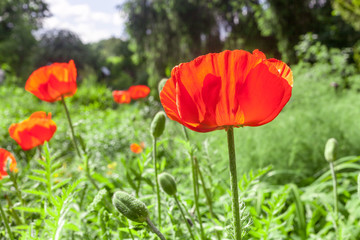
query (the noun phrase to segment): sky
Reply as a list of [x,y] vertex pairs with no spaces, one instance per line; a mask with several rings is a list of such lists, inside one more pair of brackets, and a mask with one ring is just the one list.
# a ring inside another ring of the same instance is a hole
[[124,2],[124,0],[44,0],[48,3],[49,9],[53,16],[45,19],[43,23],[43,30],[58,29],[65,29],[76,33],[84,43],[89,43],[112,37],[120,37],[123,35],[125,26],[125,17],[116,8],[117,5]]

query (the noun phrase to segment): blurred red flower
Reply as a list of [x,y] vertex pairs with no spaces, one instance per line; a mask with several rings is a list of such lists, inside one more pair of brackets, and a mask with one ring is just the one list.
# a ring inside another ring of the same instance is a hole
[[150,92],[150,88],[148,86],[142,85],[134,85],[136,86],[131,86],[128,91],[130,92],[130,95],[131,99],[135,99],[134,100],[147,97],[148,96]]
[[133,142],[130,146],[131,151],[134,153],[138,154],[142,152],[143,150],[143,148],[138,144],[134,143]]
[[49,141],[51,139],[57,128],[56,124],[51,118],[51,113],[48,113],[48,117],[45,112],[40,111],[34,113],[27,119],[19,123],[15,123],[10,126],[9,129],[10,136],[20,145],[23,150],[29,150],[39,145],[42,145],[45,141]]
[[243,126],[260,126],[273,120],[280,112],[291,97],[293,78],[290,68],[284,63],[275,59],[267,59],[261,51],[256,50],[251,53],[241,50],[227,51],[219,53],[213,53],[201,56],[190,62],[181,64],[173,68],[171,75],[160,94],[160,100],[168,117],[197,132],[207,132],[220,129],[226,129],[230,126],[238,127]]
[[10,162],[11,161],[9,166],[10,168],[9,170],[13,172],[17,172],[18,171],[16,167],[17,164],[15,158],[11,153],[6,150],[2,148],[0,148],[0,179],[1,181],[2,177],[9,175],[8,174],[6,170],[8,164],[7,162],[10,158]]
[[28,79],[25,86],[25,90],[29,91],[40,99],[44,101],[50,102],[54,102],[59,100],[63,97],[67,97],[71,96],[75,94],[77,90],[77,84],[76,82],[77,72],[74,61],[70,59],[69,63],[54,63],[48,66],[41,67],[33,72]]
[[127,104],[131,102],[131,99],[129,91],[117,90],[113,91],[112,94],[115,102],[116,102],[120,104],[125,103]]

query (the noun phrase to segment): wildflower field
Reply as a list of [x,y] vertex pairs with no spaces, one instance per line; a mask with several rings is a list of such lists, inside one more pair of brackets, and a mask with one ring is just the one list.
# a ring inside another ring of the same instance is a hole
[[[358,43],[349,36],[358,37],[358,18],[351,22],[341,6],[342,1],[307,3],[306,9],[324,17],[330,8],[338,12],[336,30],[299,31],[296,42],[290,37],[279,39],[275,27],[271,36],[276,39],[278,49],[270,48],[271,42],[262,28],[263,20],[281,19],[271,1],[248,3],[243,0],[237,9],[236,1],[221,1],[208,5],[203,2],[184,1],[182,7],[188,11],[195,9],[204,10],[206,19],[220,17],[225,21],[230,13],[238,14],[240,23],[247,23],[255,16],[260,34],[253,43],[233,23],[226,39],[216,48],[211,48],[212,30],[197,44],[196,38],[170,38],[172,25],[183,24],[187,34],[192,33],[192,23],[183,18],[179,1],[142,4],[135,0],[126,2],[118,8],[127,13],[128,41],[113,38],[82,46],[72,34],[61,40],[66,46],[43,44],[48,37],[45,33],[34,48],[29,48],[29,61],[21,67],[15,58],[0,58],[0,69],[6,77],[0,77],[0,239],[103,239],[155,239],[230,240],[235,239],[360,240],[360,79]],[[0,6],[0,23],[6,20],[6,6],[13,6],[11,14],[15,17],[16,4],[24,4],[18,21],[26,10],[44,14],[39,19],[45,18],[48,3],[42,1],[30,3],[20,1],[15,3],[7,2]],[[170,22],[168,36],[163,30],[163,20],[157,18],[141,19],[149,9]],[[0,54],[11,46],[11,38],[6,39],[6,31],[0,31]],[[145,35],[139,30],[146,21],[155,23]],[[199,17],[195,29],[203,29],[210,22]],[[65,55],[46,56],[49,46]],[[317,17],[317,24],[331,22]],[[176,42],[179,53],[170,51]],[[360,5],[352,3],[353,9],[360,9]],[[43,9],[32,7],[41,2]],[[346,23],[351,29],[338,27]],[[80,51],[87,53],[78,59]],[[64,37],[63,32],[54,38]],[[324,33],[333,33],[332,38]]]

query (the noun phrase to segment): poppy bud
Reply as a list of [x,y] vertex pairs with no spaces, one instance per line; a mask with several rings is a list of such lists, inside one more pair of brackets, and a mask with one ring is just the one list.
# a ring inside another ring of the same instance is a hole
[[155,115],[155,116],[152,122],[150,127],[151,133],[154,138],[157,138],[161,136],[165,128],[165,123],[166,119],[165,114],[162,110]]
[[158,89],[159,95],[162,90],[164,86],[168,79],[167,78],[163,78],[159,83],[158,85]]
[[145,204],[131,195],[127,193],[122,191],[117,191],[119,192],[114,193],[112,200],[113,204],[119,212],[132,221],[140,223],[144,222],[148,218],[149,214],[148,210]]
[[161,173],[158,177],[159,182],[162,189],[165,193],[171,196],[175,195],[177,191],[176,183],[174,177],[171,175],[165,172],[163,173]]
[[332,162],[336,159],[336,155],[337,147],[338,144],[336,140],[337,139],[331,138],[327,141],[325,148],[325,150],[324,154],[326,161],[331,162]]

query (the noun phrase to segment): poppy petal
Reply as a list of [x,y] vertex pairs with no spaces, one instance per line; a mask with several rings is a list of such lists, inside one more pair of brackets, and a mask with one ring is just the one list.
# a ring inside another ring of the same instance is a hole
[[265,64],[258,64],[248,75],[245,82],[237,90],[237,94],[241,109],[244,115],[244,125],[249,126],[258,126],[267,123],[273,119],[267,119],[271,116],[276,117],[285,104],[283,104],[283,99],[287,99],[290,97],[287,93],[291,92],[291,87],[286,80],[270,72],[268,66]]

